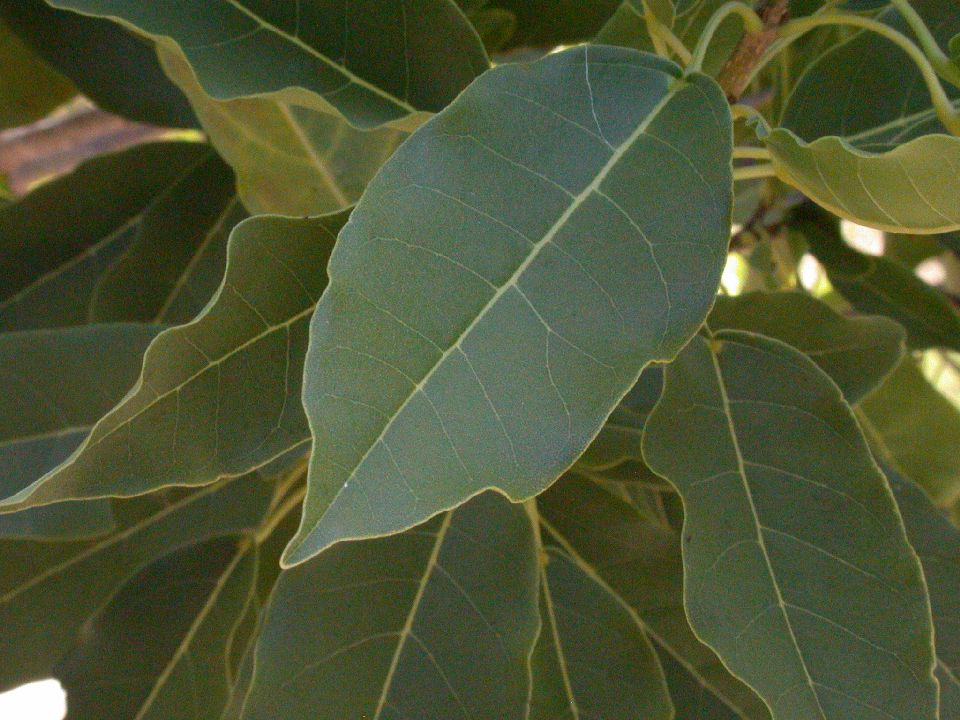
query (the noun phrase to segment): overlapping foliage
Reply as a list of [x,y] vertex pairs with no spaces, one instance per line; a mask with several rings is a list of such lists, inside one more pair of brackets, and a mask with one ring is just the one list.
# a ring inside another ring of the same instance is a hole
[[[232,0],[220,3],[135,0],[0,0],[0,124],[9,128],[40,119],[77,94],[118,115],[170,129],[162,140],[98,156],[0,206],[0,690],[52,675],[68,689],[69,717],[126,720],[578,720],[583,719],[960,720],[960,412],[956,399],[960,225],[960,13],[952,0],[775,0],[755,9],[739,1]],[[867,255],[844,240],[844,219],[887,232],[886,253]],[[937,284],[915,271],[921,261],[941,271]]]

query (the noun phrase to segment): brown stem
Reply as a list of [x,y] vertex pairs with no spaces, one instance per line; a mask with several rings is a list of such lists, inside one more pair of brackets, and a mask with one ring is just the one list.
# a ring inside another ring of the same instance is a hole
[[777,30],[787,19],[789,11],[789,0],[761,0],[757,11],[763,21],[763,30],[752,33],[748,32],[744,34],[718,76],[718,81],[731,104],[738,102],[747,87],[752,70],[763,54],[776,39]]

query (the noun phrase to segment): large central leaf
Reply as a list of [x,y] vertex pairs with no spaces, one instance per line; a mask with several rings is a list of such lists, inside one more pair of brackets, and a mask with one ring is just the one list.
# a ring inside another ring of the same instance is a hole
[[492,486],[517,500],[538,494],[574,462],[649,361],[671,358],[701,324],[714,297],[725,256],[731,210],[731,126],[723,92],[705,75],[683,76],[674,64],[634,50],[581,46],[532,64],[502,66],[484,75],[444,111],[408,139],[374,179],[340,236],[329,266],[330,284],[313,317],[303,398],[316,442],[302,527],[284,557],[288,564],[300,563],[334,542],[403,530]]

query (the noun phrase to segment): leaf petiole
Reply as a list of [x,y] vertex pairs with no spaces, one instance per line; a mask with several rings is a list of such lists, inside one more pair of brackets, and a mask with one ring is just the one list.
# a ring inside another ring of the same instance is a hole
[[715,33],[724,20],[732,14],[737,14],[742,17],[745,33],[753,33],[763,31],[763,22],[759,15],[749,6],[741,2],[734,0],[724,4],[711,16],[698,40],[691,59],[687,64],[687,72],[701,71],[707,51]]

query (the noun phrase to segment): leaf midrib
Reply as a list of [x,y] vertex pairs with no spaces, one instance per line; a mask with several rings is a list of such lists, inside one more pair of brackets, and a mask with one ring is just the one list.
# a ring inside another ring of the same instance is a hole
[[400,659],[407,640],[410,637],[419,608],[437,562],[453,517],[453,512],[447,512],[438,531],[417,590],[404,624],[401,629],[391,662],[384,680],[381,692],[374,715],[372,720],[380,720],[381,714],[386,705],[395,675],[400,663]]
[[[226,0],[226,2],[251,19],[264,29],[274,34],[320,60],[332,69],[345,77],[350,83],[355,84],[393,103],[398,107],[410,113],[416,113],[417,109],[404,100],[399,98],[355,74],[343,65],[337,63],[309,45],[299,38],[288,33],[268,22],[236,0]],[[405,41],[404,58],[408,56],[408,49]]]
[[796,637],[770,556],[766,548],[764,537],[761,529],[762,525],[747,477],[744,461],[731,409],[728,392],[716,352],[711,344],[713,335],[706,343],[715,374],[730,437],[737,463],[737,471],[742,483],[745,496],[748,501],[756,532],[756,541],[763,557],[775,595],[777,604],[781,611],[792,644],[795,650],[807,684],[818,708],[821,720],[827,720],[807,664]]
[[[420,382],[416,383],[408,394],[388,419],[380,433],[369,445],[327,507],[313,525],[311,532],[315,530],[373,451],[384,439],[396,420],[417,394],[423,391],[437,370],[442,367],[451,354],[459,350],[464,340],[508,291],[518,286],[518,281],[544,248],[548,246],[582,204],[597,191],[610,172],[646,131],[674,96],[689,84],[681,78],[675,78],[672,85],[644,119],[623,143],[615,151],[589,184],[577,195],[550,228],[532,247],[530,252],[513,273],[495,292],[464,329],[430,368]],[[304,535],[297,545],[291,545],[287,551],[288,556],[293,555],[306,542],[308,535]],[[328,292],[338,285],[331,275]],[[329,540],[318,552],[333,543]]]

